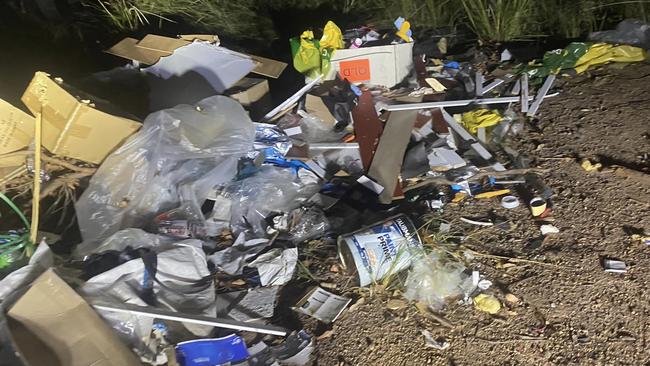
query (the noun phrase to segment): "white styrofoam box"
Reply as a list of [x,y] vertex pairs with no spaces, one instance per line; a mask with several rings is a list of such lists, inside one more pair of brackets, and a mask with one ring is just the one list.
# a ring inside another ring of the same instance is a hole
[[412,53],[413,43],[405,43],[401,44],[336,50],[331,60],[331,70],[325,78],[325,80],[330,80],[334,79],[337,73],[341,73],[341,77],[346,79],[355,84],[364,83],[392,87],[403,80],[409,73],[413,66],[413,60]]

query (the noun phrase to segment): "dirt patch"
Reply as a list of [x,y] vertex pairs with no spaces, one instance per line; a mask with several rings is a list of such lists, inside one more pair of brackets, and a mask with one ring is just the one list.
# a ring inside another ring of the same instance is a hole
[[[478,252],[541,262],[547,265],[523,262],[505,265],[506,260],[478,255],[469,267],[478,270],[496,283],[487,292],[499,298],[506,306],[496,315],[482,313],[470,305],[451,303],[441,314],[453,325],[451,329],[423,316],[411,305],[403,309],[389,310],[385,305],[392,293],[362,293],[363,303],[346,312],[334,325],[314,330],[319,336],[315,365],[546,365],[569,364],[594,365],[650,365],[648,348],[650,306],[648,302],[650,247],[631,239],[631,234],[640,230],[650,231],[650,186],[648,179],[650,146],[648,116],[650,109],[650,65],[630,65],[621,69],[610,67],[563,80],[560,96],[547,100],[541,107],[538,121],[531,123],[512,146],[533,158],[533,165],[548,170],[542,177],[553,190],[553,219],[560,232],[543,240],[540,231],[525,207],[509,210],[500,207],[497,200],[473,201],[461,206],[448,205],[440,216],[452,223],[452,227],[470,232],[476,228],[458,221],[460,215],[482,215],[492,210],[512,224],[509,231],[494,227],[483,229],[467,246]],[[629,269],[626,274],[605,273],[600,262],[605,257],[620,259],[628,263]],[[450,348],[443,351],[425,347],[423,329],[449,342]],[[605,165],[603,172],[586,172],[579,165],[583,157]],[[520,302],[511,304],[504,300],[507,293],[515,295]]]

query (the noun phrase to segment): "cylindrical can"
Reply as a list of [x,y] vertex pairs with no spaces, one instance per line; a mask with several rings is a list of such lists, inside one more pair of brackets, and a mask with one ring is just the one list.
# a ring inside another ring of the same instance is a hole
[[400,214],[351,233],[339,236],[338,241],[338,252],[344,268],[351,274],[355,273],[360,286],[366,286],[385,277],[386,275],[396,273],[407,268],[410,264],[412,258],[422,250],[422,245],[416,229],[412,222],[406,215]]

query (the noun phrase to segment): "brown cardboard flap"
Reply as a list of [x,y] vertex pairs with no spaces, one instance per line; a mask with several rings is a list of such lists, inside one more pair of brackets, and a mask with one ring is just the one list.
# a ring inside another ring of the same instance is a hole
[[33,117],[0,98],[0,155],[26,148],[32,140],[34,136],[34,130],[35,120]]
[[387,204],[392,202],[394,191],[391,187],[396,187],[401,170],[404,154],[410,138],[412,130],[416,120],[417,110],[411,110],[407,111],[395,111],[391,113],[382,134],[370,167],[367,174],[386,189],[380,194],[380,202]]
[[320,97],[309,94],[306,95],[305,106],[306,112],[314,115],[320,119],[324,122],[329,124],[333,127],[337,122],[335,117],[331,113],[323,101]]
[[248,106],[258,101],[269,93],[269,85],[266,79],[249,78],[245,77],[223,93],[238,101],[242,106]]
[[[140,362],[130,350],[124,345],[113,331],[81,297],[50,269],[37,278],[30,288],[14,305],[8,312],[9,317],[18,322],[47,346],[48,349],[55,353],[62,366],[139,366]],[[20,337],[15,338],[19,350],[24,354],[41,351],[33,347],[39,343],[30,343],[23,332]],[[56,362],[49,362],[45,364],[31,364],[31,366],[51,366]]]
[[54,154],[73,158],[97,164],[101,163],[107,155],[120,145],[125,139],[134,133],[141,127],[141,123],[125,118],[111,115],[79,101],[45,73],[37,71],[22,97],[22,101],[33,114],[42,113],[43,132],[42,139],[44,147]]
[[165,52],[158,52],[151,50],[137,47],[138,40],[133,38],[125,38],[104,52],[123,58],[140,62],[149,65],[155,64],[160,58],[169,55]]
[[192,42],[181,39],[168,37],[152,34],[147,34],[144,38],[137,43],[137,47],[138,47],[163,53],[165,52],[170,55],[177,49]]
[[246,54],[250,57],[256,62],[257,66],[252,72],[260,75],[265,76],[271,77],[277,79],[281,74],[287,66],[287,63],[266,58],[260,56],[250,55]]
[[[147,34],[141,41],[131,38],[125,38],[104,52],[124,58],[137,61],[145,64],[152,65],[159,61],[161,57],[169,56],[178,48],[186,45],[190,43],[194,40],[201,40],[214,42],[216,36],[210,35],[184,35],[179,38],[174,38],[151,34]],[[274,78],[278,78],[287,66],[287,63],[259,56],[244,54],[249,57],[256,63],[256,67],[252,72],[260,75]]]

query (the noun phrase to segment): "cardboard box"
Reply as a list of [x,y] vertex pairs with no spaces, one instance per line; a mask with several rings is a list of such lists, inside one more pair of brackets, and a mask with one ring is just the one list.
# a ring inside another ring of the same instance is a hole
[[[136,61],[149,65],[155,64],[163,57],[171,55],[176,49],[191,43],[193,39],[204,40],[214,39],[216,37],[209,35],[195,35],[181,36],[181,38],[172,38],[152,34],[148,34],[143,39],[139,41],[133,38],[125,38],[109,49],[106,52],[117,56]],[[255,67],[252,72],[260,75],[274,78],[278,78],[279,76],[287,66],[286,63],[258,56],[239,53],[239,54],[249,58],[255,63]]]
[[17,156],[3,157],[2,155],[10,153],[27,148],[33,139],[34,133],[35,119],[33,117],[0,98],[0,168],[13,167],[18,166],[23,164],[26,156]]
[[235,99],[244,106],[249,106],[267,96],[269,92],[269,85],[267,80],[255,78],[246,78],[248,77],[242,79],[225,92],[224,94],[229,96]]
[[77,159],[97,164],[101,163],[105,157],[121,144],[141,127],[141,123],[131,119],[111,114],[107,112],[120,113],[107,103],[66,86],[67,89],[80,96],[81,101],[67,91],[63,85],[53,80],[45,72],[37,72],[22,97],[22,101],[33,114],[42,113],[42,136],[43,146],[53,154]]
[[251,119],[256,121],[261,119],[267,112],[273,108],[273,105],[271,97],[269,93],[269,82],[265,79],[244,77],[229,89],[224,92],[224,94],[237,100],[245,109],[249,111]]
[[336,50],[333,55],[331,61],[332,68],[324,80],[333,80],[338,73],[345,79],[355,84],[363,83],[393,87],[404,79],[409,73],[413,66],[413,58],[412,53],[413,43],[405,43],[403,44]]
[[137,357],[122,342],[117,335],[81,297],[50,269],[37,278],[29,289],[12,307],[8,313],[10,329],[14,347],[29,366],[137,366],[141,365]]

